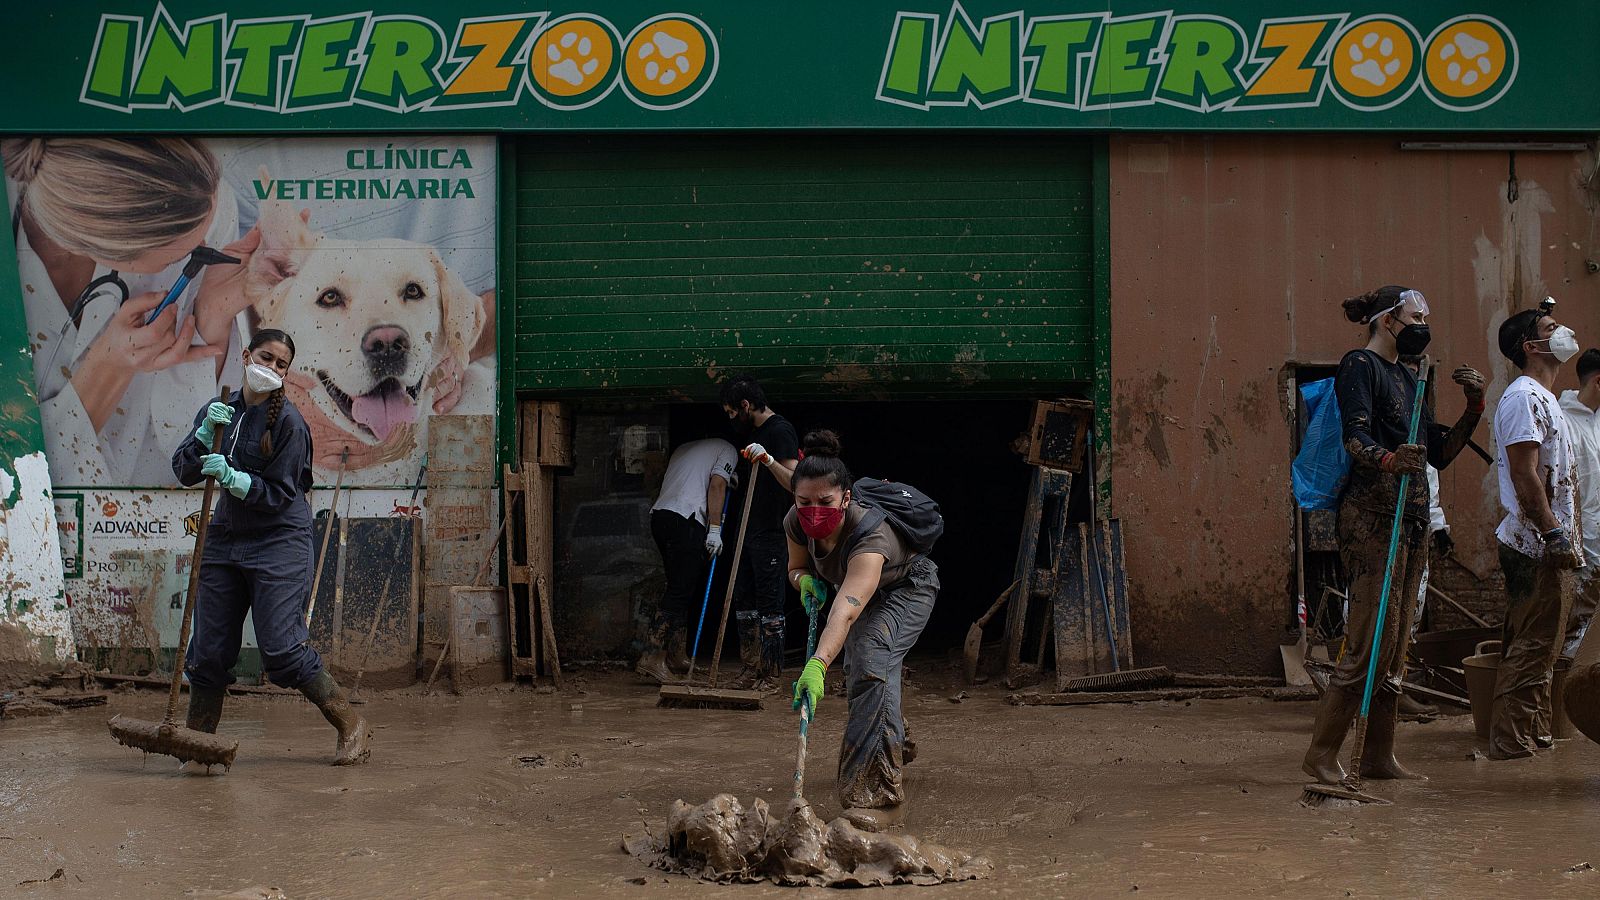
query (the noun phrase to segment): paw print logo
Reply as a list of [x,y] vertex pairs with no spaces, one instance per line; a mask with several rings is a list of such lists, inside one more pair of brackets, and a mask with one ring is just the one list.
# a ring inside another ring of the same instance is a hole
[[1339,96],[1354,107],[1381,109],[1402,101],[1415,84],[1419,41],[1409,26],[1400,20],[1387,17],[1371,17],[1352,24],[1339,38],[1332,55],[1333,81]]
[[1478,15],[1460,18],[1441,25],[1428,40],[1425,53],[1425,87],[1430,97],[1442,105],[1460,109],[1476,109],[1494,102],[1510,85],[1516,69],[1515,45],[1508,31],[1493,20]]
[[679,14],[670,14],[642,22],[629,36],[625,44],[624,88],[632,99],[641,105],[659,109],[672,109],[694,101],[709,85],[717,67],[717,45],[708,28],[696,18]]
[[602,99],[615,82],[620,40],[608,22],[591,16],[571,15],[554,21],[536,38],[528,62],[536,95],[549,105],[569,109],[583,108]]

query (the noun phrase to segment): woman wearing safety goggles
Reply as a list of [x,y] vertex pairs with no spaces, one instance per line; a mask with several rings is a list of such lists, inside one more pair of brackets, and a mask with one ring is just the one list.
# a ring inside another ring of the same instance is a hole
[[[1468,365],[1457,368],[1452,377],[1465,393],[1466,408],[1453,427],[1436,424],[1432,408],[1423,407],[1416,444],[1408,442],[1418,376],[1399,360],[1424,354],[1430,342],[1428,302],[1419,291],[1392,284],[1344,301],[1345,317],[1368,328],[1367,346],[1344,355],[1334,382],[1345,446],[1353,463],[1337,509],[1340,556],[1350,587],[1344,651],[1319,707],[1303,770],[1322,784],[1338,784],[1346,777],[1338,758],[1343,739],[1360,706],[1387,563],[1401,474],[1422,475],[1429,463],[1442,471],[1466,446],[1484,411],[1484,377]],[[1409,482],[1376,675],[1383,682],[1373,687],[1361,778],[1419,778],[1394,757],[1394,736],[1406,641],[1428,555],[1429,489],[1426,477],[1412,477]]]

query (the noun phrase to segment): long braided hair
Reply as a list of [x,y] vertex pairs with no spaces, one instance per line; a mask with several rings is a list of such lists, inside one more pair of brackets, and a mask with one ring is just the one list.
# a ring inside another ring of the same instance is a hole
[[[273,454],[272,435],[285,403],[285,390],[281,386],[268,397],[268,420],[261,439],[260,448],[263,455],[270,458]],[[267,328],[256,331],[247,348],[252,351],[269,342],[280,342],[290,350],[291,362],[297,351],[292,338],[285,332],[278,329]]]

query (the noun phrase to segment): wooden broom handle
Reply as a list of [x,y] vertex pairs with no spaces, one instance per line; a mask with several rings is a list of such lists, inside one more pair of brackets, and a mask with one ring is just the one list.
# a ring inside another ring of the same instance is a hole
[[[193,618],[200,578],[200,571],[216,482],[215,478],[208,475],[205,479],[205,486],[190,570],[186,601],[174,663],[174,670],[171,682],[165,724],[175,725],[187,649],[191,636]],[[214,454],[220,452],[223,435],[221,430],[213,428],[210,451]],[[227,403],[231,394],[227,385],[222,385],[221,390],[221,402]]]

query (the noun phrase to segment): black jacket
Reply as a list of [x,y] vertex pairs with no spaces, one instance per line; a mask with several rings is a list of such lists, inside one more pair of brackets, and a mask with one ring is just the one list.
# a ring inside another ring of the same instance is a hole
[[[312,445],[309,428],[293,404],[286,399],[272,433],[273,454],[269,457],[261,453],[261,439],[268,420],[269,404],[246,407],[240,390],[229,401],[234,410],[233,422],[224,427],[221,449],[230,466],[251,476],[251,485],[245,497],[239,499],[223,489],[211,520],[226,533],[234,535],[254,535],[282,529],[306,529],[309,535],[312,519],[307,495],[312,485]],[[192,431],[172,455],[173,470],[182,485],[193,486],[204,480],[200,462],[211,450],[201,444]],[[193,421],[197,429],[207,413],[203,407]]]

